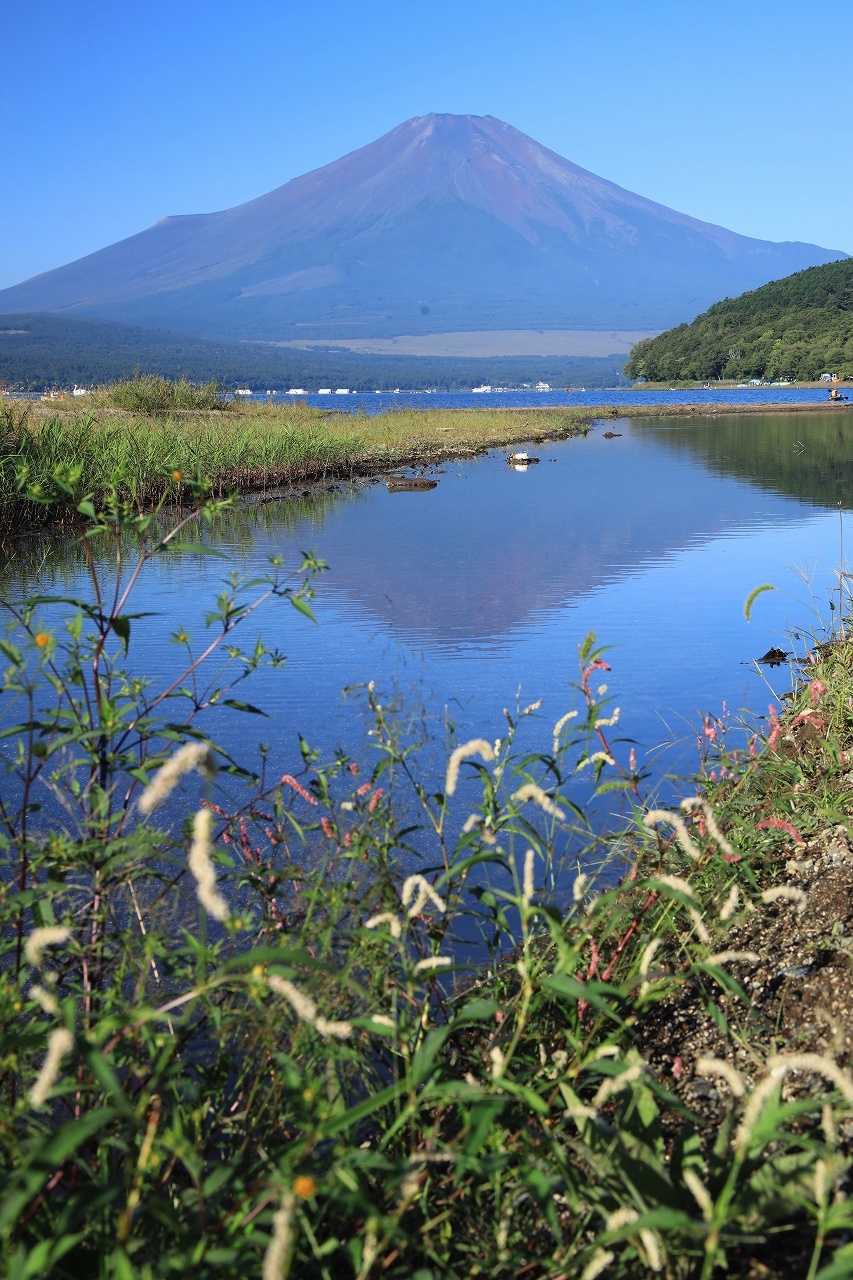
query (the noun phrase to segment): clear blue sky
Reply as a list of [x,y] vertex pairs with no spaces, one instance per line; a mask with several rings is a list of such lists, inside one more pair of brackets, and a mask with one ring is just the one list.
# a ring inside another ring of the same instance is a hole
[[7,6],[2,25],[0,288],[140,231],[166,214],[206,212],[240,203],[366,143],[412,116],[437,111],[497,115],[573,161],[621,185],[696,216],[760,238],[804,240],[853,252],[853,166],[851,162],[848,58],[849,4],[782,0],[527,0],[434,0],[426,5],[382,0],[20,0]]

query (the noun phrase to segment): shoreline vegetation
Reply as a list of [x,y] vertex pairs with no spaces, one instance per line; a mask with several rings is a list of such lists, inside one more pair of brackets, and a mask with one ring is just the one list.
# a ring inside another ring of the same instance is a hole
[[[436,747],[404,732],[405,713],[370,683],[359,695],[373,727],[360,754],[322,759],[304,739],[299,775],[272,773],[263,749],[256,765],[233,760],[215,745],[216,706],[258,714],[240,695],[253,670],[282,660],[260,642],[242,652],[239,626],[261,606],[309,612],[319,563],[272,564],[264,579],[229,579],[200,641],[174,631],[175,674],[152,684],[133,668],[133,586],[150,562],[224,507],[197,482],[197,508],[170,525],[166,511],[140,515],[112,493],[81,514],[83,542],[114,538],[114,567],[90,554],[91,596],[6,602],[0,750],[4,764],[0,892],[0,1232],[10,1277],[155,1279],[172,1274],[262,1280],[462,1280],[472,1276],[564,1280],[723,1280],[843,1280],[853,1268],[853,1204],[847,1199],[853,1142],[850,937],[853,930],[853,847],[849,832],[853,642],[818,644],[804,655],[785,715],[771,709],[765,733],[736,738],[727,720],[704,719],[700,769],[677,810],[657,809],[629,743],[620,740],[610,666],[592,634],[580,645],[578,680],[557,723],[542,725],[539,704],[508,709],[501,740],[448,741],[446,778],[437,792],[420,757]],[[623,831],[594,831],[584,818],[579,779],[593,800],[625,798],[629,816]],[[547,729],[547,749],[530,750],[532,728]]]
[[[0,536],[72,517],[78,501],[102,499],[115,481],[117,496],[140,509],[165,500],[178,505],[192,498],[202,475],[211,496],[239,493],[286,497],[312,487],[382,475],[400,468],[420,468],[506,446],[563,439],[587,433],[594,421],[625,417],[691,417],[708,415],[820,411],[824,405],[747,405],[715,404],[580,408],[466,409],[403,410],[372,416],[316,408],[303,403],[246,405],[229,398],[214,381],[203,386],[147,376],[104,388],[86,397],[86,404],[0,400]],[[839,413],[849,406],[826,404],[827,412]]]

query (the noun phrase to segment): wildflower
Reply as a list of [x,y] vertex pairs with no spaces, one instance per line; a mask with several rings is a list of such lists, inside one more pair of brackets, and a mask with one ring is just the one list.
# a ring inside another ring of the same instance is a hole
[[493,1046],[489,1051],[488,1055],[491,1063],[491,1072],[493,1079],[498,1080],[502,1075],[505,1068],[505,1057],[501,1049],[497,1046]]
[[822,1206],[826,1198],[827,1184],[827,1163],[820,1159],[815,1166],[814,1175],[814,1193],[816,1202],[818,1206]]
[[767,749],[773,752],[777,751],[778,742],[782,732],[782,726],[778,716],[777,708],[771,703],[768,707],[768,714],[771,727],[771,731],[767,740]]
[[737,1147],[741,1150],[748,1146],[753,1131],[769,1098],[779,1086],[781,1078],[785,1073],[785,1069],[777,1067],[769,1072],[759,1083],[750,1096],[741,1121],[737,1136]]
[[198,899],[211,917],[220,921],[226,920],[230,913],[228,903],[216,888],[216,874],[212,861],[211,827],[213,814],[207,809],[200,809],[194,817],[193,836],[188,859],[188,866],[196,881]]
[[606,683],[602,683],[604,684],[599,685],[597,690],[598,696],[602,697],[607,693],[608,687]]
[[335,831],[332,824],[327,816],[323,816],[320,820],[320,826],[324,834],[329,838],[334,838],[335,834]]
[[756,824],[757,829],[765,829],[769,828],[783,830],[793,838],[794,842],[803,845],[805,842],[801,834],[793,824],[778,818],[772,817],[761,821]]
[[659,874],[654,877],[655,882],[661,883],[679,892],[683,893],[690,898],[694,897],[692,888],[688,882],[682,878],[673,875],[665,874]]
[[512,794],[511,801],[522,803],[532,800],[549,815],[556,817],[563,817],[562,812],[549,796],[537,785],[533,783],[526,783]]
[[309,792],[291,775],[285,773],[280,780],[279,785],[288,785],[309,804],[314,805],[318,803],[316,798]]
[[300,1175],[295,1178],[293,1185],[293,1191],[296,1196],[302,1199],[310,1199],[317,1193],[317,1183],[313,1177],[306,1175]]
[[822,1117],[821,1121],[827,1145],[832,1149],[836,1146],[838,1135],[834,1114],[832,1107],[829,1103],[825,1103],[822,1109]]
[[291,1192],[283,1194],[279,1208],[273,1218],[273,1230],[264,1258],[262,1274],[262,1280],[283,1280],[288,1272],[296,1236],[293,1224],[293,1218],[296,1200],[295,1195]]
[[357,790],[357,796],[362,797],[371,791],[373,783],[369,782],[365,782],[359,786]]
[[580,761],[576,767],[576,773],[589,765],[601,762],[608,765],[614,765],[616,760],[607,752],[602,750],[591,754]]
[[400,920],[394,913],[387,912],[373,916],[366,922],[364,927],[370,929],[375,929],[383,924],[387,924],[392,935],[396,940],[401,936],[402,928]]
[[610,727],[614,726],[618,723],[620,715],[620,708],[617,707],[609,718],[600,718],[595,723],[595,729],[599,729],[603,727]]
[[39,632],[34,636],[34,641],[37,647],[42,648],[46,647],[49,643],[51,638],[49,634],[44,632]]
[[663,944],[663,938],[655,938],[648,944],[644,950],[640,960],[639,971],[642,979],[639,994],[641,996],[645,995],[651,985],[648,976],[651,963],[657,951]]
[[494,751],[492,745],[484,739],[474,739],[455,748],[450,757],[446,776],[445,791],[448,796],[453,795],[456,789],[460,765],[466,759],[475,755],[480,755],[484,760],[491,762],[494,758]]
[[421,874],[413,874],[404,881],[401,893],[402,903],[405,908],[412,901],[407,914],[410,919],[417,915],[422,911],[428,900],[432,901],[438,910],[443,913],[446,909],[446,904],[427,880]]
[[756,953],[749,951],[726,950],[707,957],[707,963],[721,965],[732,962],[741,961],[755,964],[759,962],[759,957]]
[[273,974],[265,978],[271,990],[287,999],[294,1011],[301,1020],[312,1026],[325,1037],[348,1038],[352,1033],[351,1023],[330,1021],[318,1014],[316,1003],[288,980]]
[[706,1221],[710,1221],[713,1215],[713,1202],[707,1189],[695,1172],[688,1167],[683,1170],[682,1175],[684,1182],[692,1194]]
[[797,904],[797,909],[799,913],[805,910],[808,904],[808,898],[805,892],[793,886],[783,885],[766,890],[761,895],[761,901],[768,904],[780,900],[789,900]]
[[33,930],[28,936],[24,945],[24,953],[28,963],[35,967],[40,967],[42,952],[47,946],[56,945],[66,942],[71,936],[71,929],[66,926],[45,926]]
[[55,995],[50,991],[43,987],[39,984],[35,984],[30,988],[29,995],[33,999],[41,1006],[45,1013],[55,1015],[59,1013],[59,1004]]
[[30,1094],[31,1107],[40,1108],[46,1100],[58,1077],[63,1058],[72,1050],[74,1041],[72,1033],[66,1028],[58,1027],[51,1031],[48,1037],[48,1048],[42,1067]]
[[349,772],[354,776],[358,774],[359,770],[358,764],[354,761],[351,761],[348,766]]
[[580,1276],[580,1280],[596,1280],[610,1265],[614,1260],[615,1254],[609,1250],[599,1249],[593,1257]]
[[834,1084],[842,1094],[847,1102],[853,1102],[853,1078],[828,1057],[813,1053],[800,1053],[802,1054],[772,1055],[767,1061],[767,1065],[770,1070],[779,1070],[786,1072],[793,1070],[809,1071],[823,1076]]
[[563,729],[570,721],[578,716],[578,712],[574,710],[567,713],[558,720],[555,725],[553,731],[553,754],[557,756],[560,746],[560,736]]
[[443,956],[434,956],[423,959],[415,964],[413,971],[414,974],[452,965],[453,961],[451,957]]
[[719,913],[719,917],[721,921],[728,921],[737,909],[740,897],[740,891],[737,884],[733,884],[724,904]]
[[608,1215],[605,1221],[605,1227],[607,1231],[615,1231],[637,1220],[639,1216],[637,1212],[627,1207],[623,1207]]
[[521,717],[531,714],[540,708],[542,704],[542,700],[540,699],[525,707],[521,712]]
[[202,743],[187,743],[176,751],[157,772],[152,781],[139,799],[138,808],[143,815],[147,816],[170,795],[182,777],[196,769],[205,780],[211,780],[215,774],[217,767],[214,755],[210,747]]
[[696,908],[692,906],[687,906],[687,911],[702,942],[707,946],[711,946],[711,936],[700,915]]
[[605,1078],[593,1099],[593,1107],[597,1110],[611,1097],[621,1092],[630,1084],[640,1079],[645,1074],[645,1063],[636,1063],[617,1076]]
[[383,788],[379,787],[375,792],[368,805],[368,812],[372,814],[376,809],[380,801],[383,794]]
[[712,808],[703,797],[697,796],[682,800],[681,809],[688,813],[697,808],[702,809],[708,830],[728,861],[740,861],[740,856],[734,850],[730,843],[723,835],[718,825]]
[[650,829],[657,823],[667,823],[674,828],[678,842],[686,854],[694,861],[700,861],[701,855],[689,835],[684,821],[678,814],[663,810],[651,810],[643,817],[643,825]]
[[523,889],[522,893],[523,905],[525,908],[529,907],[534,891],[534,873],[535,855],[533,849],[528,849],[525,855],[523,879]]
[[702,1057],[696,1061],[694,1070],[696,1075],[706,1078],[711,1077],[718,1077],[725,1080],[734,1096],[742,1098],[745,1094],[745,1088],[743,1080],[739,1072],[730,1064],[723,1060],[712,1058]]
[[816,706],[826,691],[826,686],[820,679],[814,679],[809,686],[809,693],[812,704]]
[[177,481],[181,481],[183,477],[181,471],[177,469],[172,471],[172,478]]
[[580,872],[573,882],[572,893],[572,898],[574,903],[579,903],[583,896],[585,888],[589,879],[588,875]]

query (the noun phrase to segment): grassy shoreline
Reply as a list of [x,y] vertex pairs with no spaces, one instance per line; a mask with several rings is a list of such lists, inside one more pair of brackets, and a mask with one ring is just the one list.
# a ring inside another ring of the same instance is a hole
[[8,401],[0,405],[0,532],[38,526],[61,518],[62,510],[52,500],[64,485],[66,520],[82,497],[99,501],[113,484],[119,498],[143,508],[164,500],[181,503],[194,495],[196,478],[204,476],[213,495],[299,491],[308,486],[383,474],[400,467],[420,467],[518,444],[570,438],[587,432],[595,420],[804,412],[843,413],[852,406],[810,405],[661,405],[507,409],[405,410],[371,417],[318,409],[302,404],[191,408],[173,407],[155,412],[114,407],[115,390],[96,394],[84,409],[47,403],[25,404]]
[[83,411],[42,405],[21,409],[7,406],[0,428],[0,525],[36,524],[57,518],[61,511],[55,504],[39,501],[39,486],[47,499],[57,494],[55,477],[72,469],[69,499],[92,495],[99,501],[114,480],[120,497],[142,506],[191,494],[194,477],[204,476],[214,496],[301,487],[380,474],[401,466],[418,467],[526,441],[567,438],[587,432],[591,419],[589,412],[558,409],[534,413],[512,410],[413,410],[372,417],[331,413],[298,403],[284,406],[232,406],[219,410],[172,410],[162,413],[136,413],[97,404]]

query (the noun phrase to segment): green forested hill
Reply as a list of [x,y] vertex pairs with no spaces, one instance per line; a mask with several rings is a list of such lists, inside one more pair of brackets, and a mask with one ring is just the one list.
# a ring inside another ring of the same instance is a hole
[[591,387],[625,385],[620,371],[621,357],[485,357],[481,358],[372,356],[334,348],[306,351],[245,343],[229,343],[107,321],[43,314],[0,315],[0,386],[35,391],[55,386],[98,385],[133,377],[134,371],[202,382],[214,377],[225,385],[277,390],[299,387],[315,392],[319,386],[344,387],[361,391],[401,388],[454,390],[483,384],[512,385],[543,380],[556,387],[584,385]]
[[826,371],[853,379],[853,258],[810,268],[734,298],[718,302],[693,321],[636,344],[624,369],[628,377],[662,381],[693,379],[760,377],[774,379],[786,377],[812,381]]

